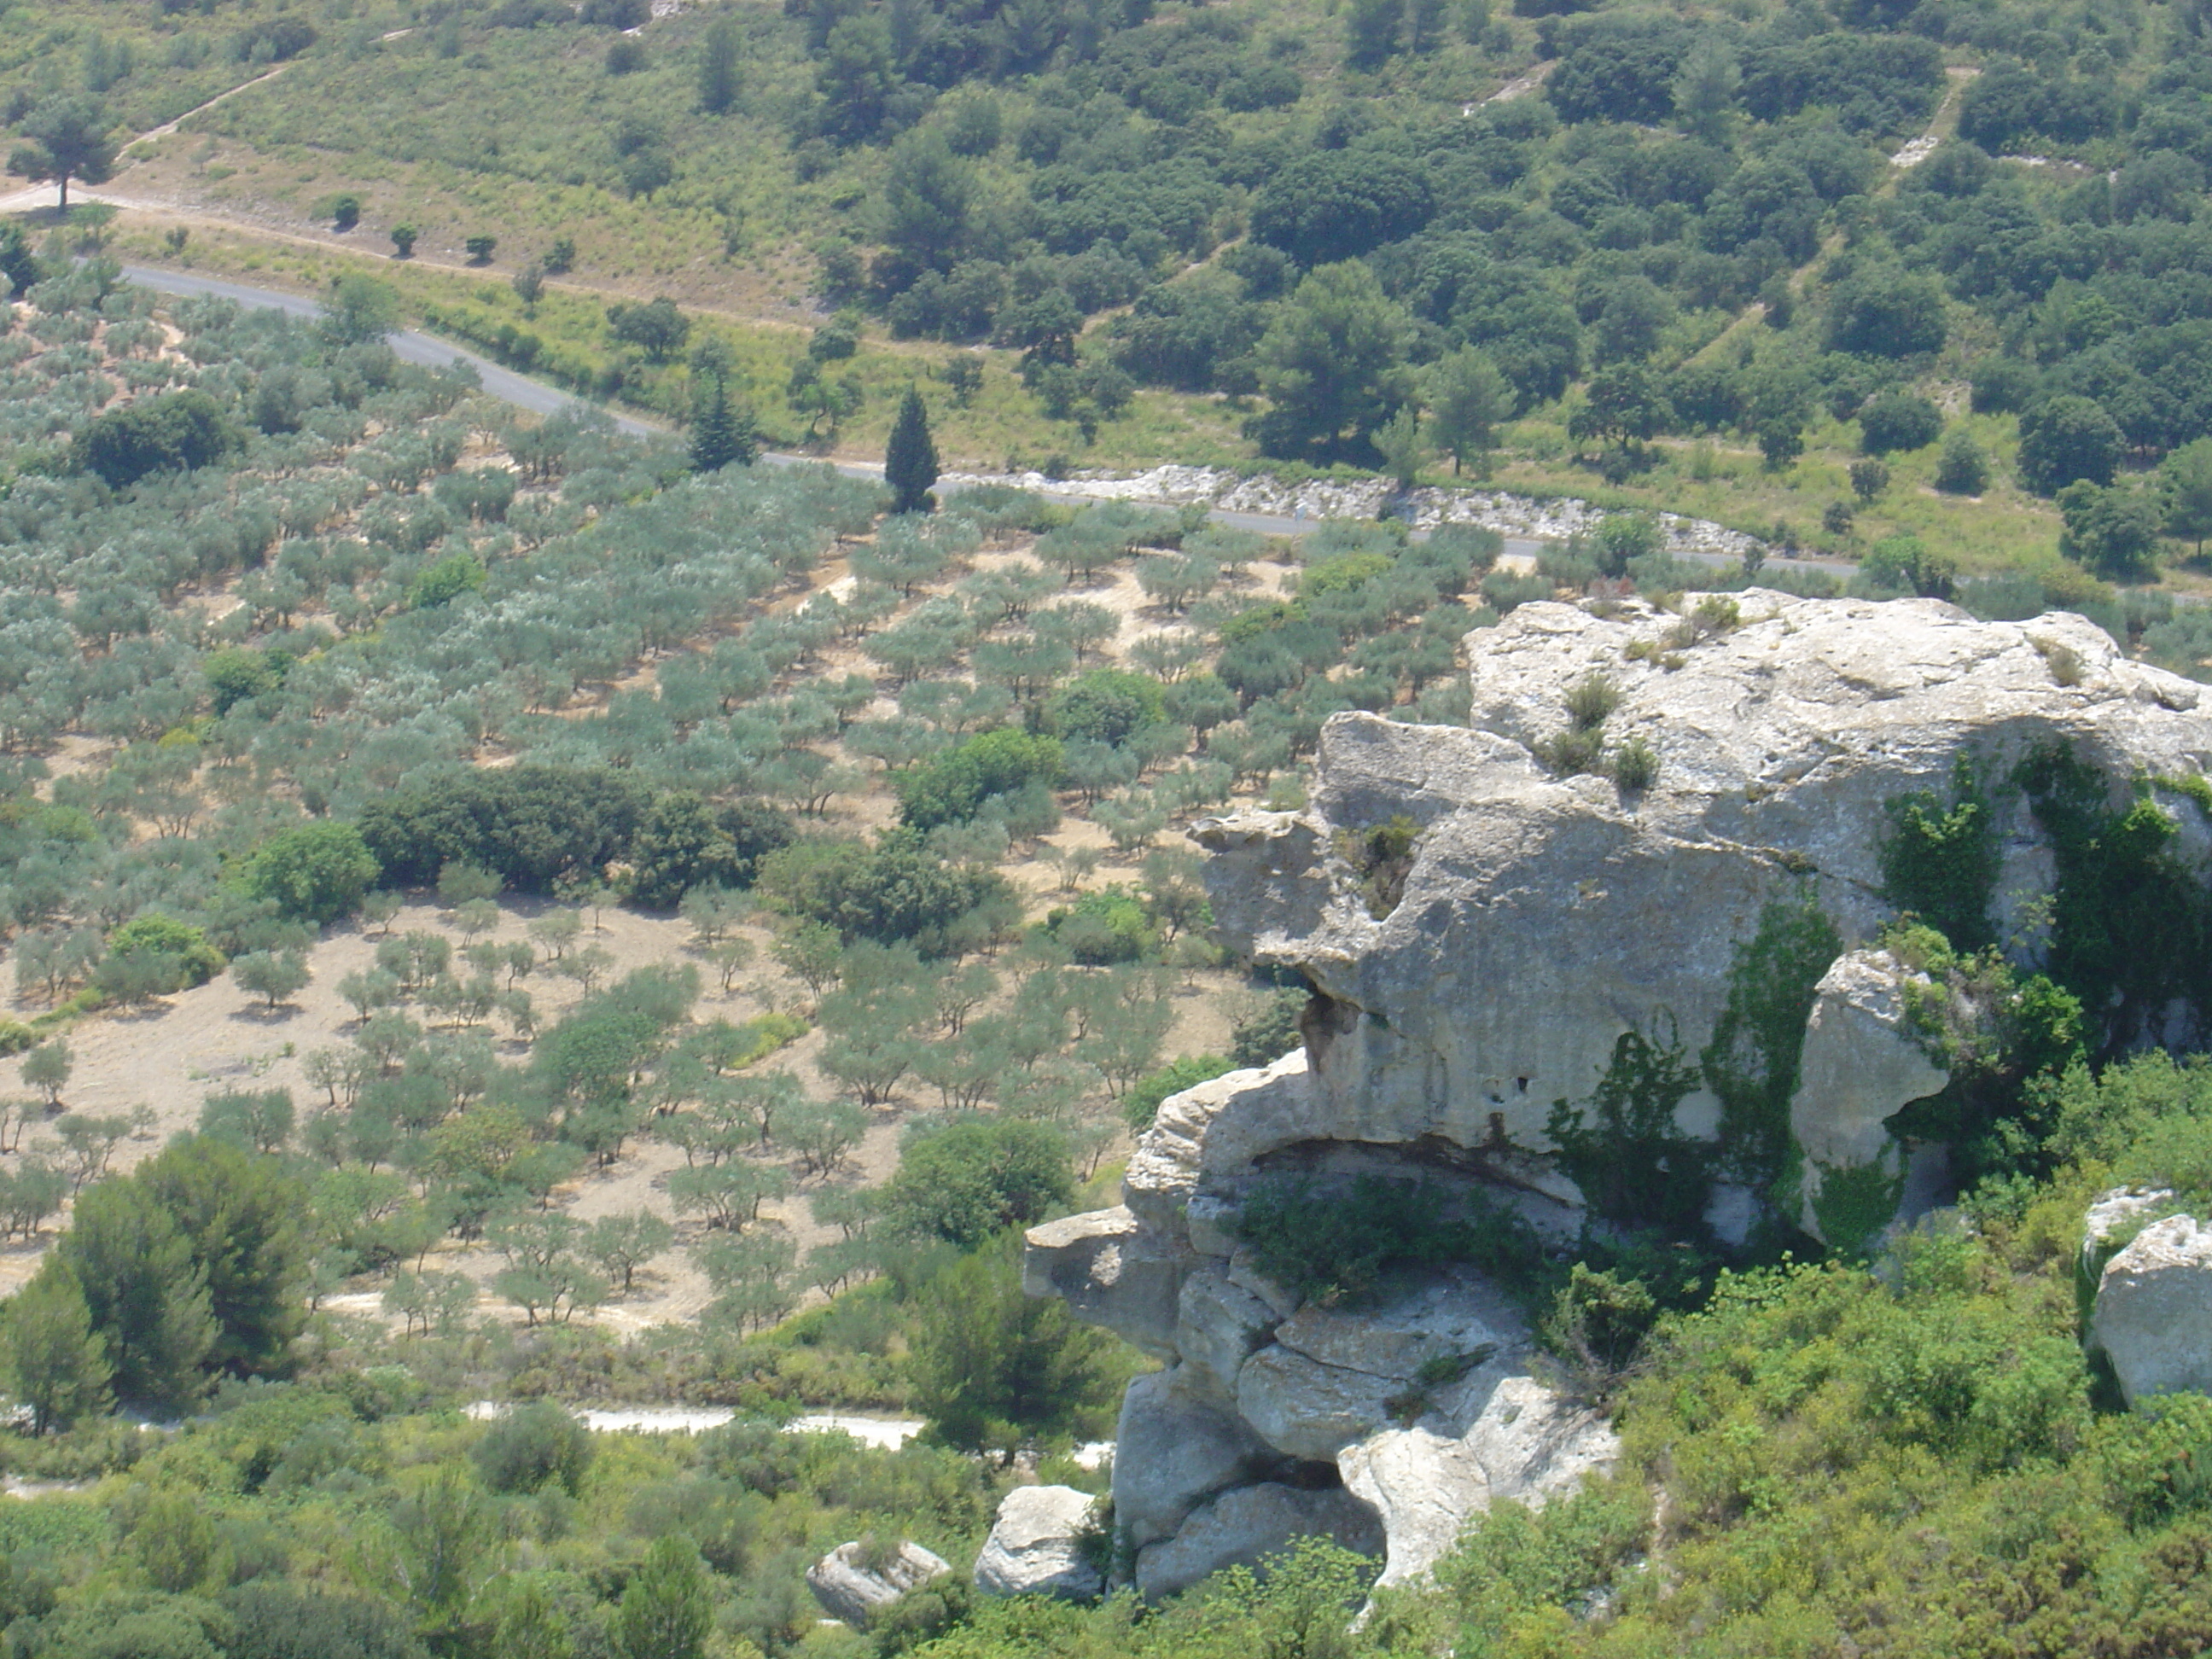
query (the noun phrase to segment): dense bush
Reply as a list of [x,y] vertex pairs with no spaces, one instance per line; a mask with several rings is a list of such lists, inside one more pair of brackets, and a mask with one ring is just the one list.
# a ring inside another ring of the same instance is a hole
[[896,1228],[917,1237],[939,1239],[971,1249],[1009,1227],[1031,1224],[1068,1206],[1074,1191],[1069,1152],[1063,1136],[1049,1125],[1024,1121],[972,1118],[908,1133],[885,1194],[886,1213]]
[[634,780],[603,769],[526,765],[501,770],[461,770],[369,805],[360,817],[360,836],[388,884],[428,887],[448,863],[466,863],[490,871],[519,891],[544,892],[566,872],[594,872],[625,853],[648,810],[645,790]]
[[572,1498],[579,1495],[594,1450],[590,1431],[565,1409],[552,1401],[538,1401],[497,1418],[469,1451],[486,1489],[499,1493],[534,1492],[556,1483]]
[[77,467],[95,473],[112,488],[120,489],[152,474],[170,470],[191,470],[212,465],[239,444],[239,436],[220,404],[205,391],[188,390],[141,399],[91,421],[72,443],[71,459]]
[[801,842],[769,856],[763,866],[762,885],[795,916],[830,927],[846,940],[868,939],[884,944],[913,943],[929,956],[954,950],[964,930],[997,927],[1018,914],[1005,877],[988,868],[954,864],[933,854],[917,832],[908,830],[886,833],[872,848],[853,842]]
[[759,801],[712,803],[691,791],[672,791],[654,800],[628,848],[630,896],[638,903],[652,908],[672,909],[688,890],[702,885],[741,890],[751,885],[760,859],[792,841],[794,830],[787,815]]
[[1942,413],[1927,399],[1910,395],[1892,393],[1874,398],[1859,411],[1863,449],[1869,455],[1885,455],[1894,452],[1920,449],[1935,442],[1942,432]]
[[986,811],[994,798],[1011,798],[1034,783],[1051,787],[1058,782],[1062,765],[1062,749],[1057,738],[1004,728],[970,738],[897,780],[902,823],[916,830],[964,822]]
[[378,860],[368,850],[359,829],[349,823],[323,823],[283,830],[261,844],[239,867],[236,884],[249,897],[270,902],[283,916],[325,926],[353,911],[382,872]]

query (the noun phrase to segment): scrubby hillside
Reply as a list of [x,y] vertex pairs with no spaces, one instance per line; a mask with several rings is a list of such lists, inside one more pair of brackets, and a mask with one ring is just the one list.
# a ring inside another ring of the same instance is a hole
[[[2070,7],[2040,20],[1942,7],[1492,15],[1488,7],[1370,0],[1338,14],[1256,0],[1228,8],[678,9],[653,17],[616,5],[117,17],[61,10],[0,76],[20,123],[58,96],[92,98],[126,139],[229,82],[252,84],[125,155],[118,198],[175,216],[185,256],[322,282],[348,247],[380,259],[404,228],[410,303],[511,357],[682,418],[690,406],[684,349],[638,309],[656,293],[726,319],[753,397],[779,431],[878,444],[905,380],[933,376],[952,453],[972,462],[1221,460],[1442,469],[1490,453],[1503,480],[1551,490],[1605,489],[1846,553],[1909,532],[1970,568],[2052,568],[2060,544],[2100,575],[2138,580],[2169,536],[2194,550],[2203,514],[2200,400],[2203,51],[2193,13]],[[838,307],[867,343],[804,354],[786,327]],[[2157,489],[2133,476],[2184,450]]]

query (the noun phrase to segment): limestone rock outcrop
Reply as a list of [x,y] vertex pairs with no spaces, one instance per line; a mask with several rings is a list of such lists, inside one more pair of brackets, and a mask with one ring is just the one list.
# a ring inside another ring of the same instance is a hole
[[1374,1554],[1381,1546],[1380,1529],[1374,1515],[1340,1488],[1314,1489],[1265,1481],[1226,1491],[1190,1516],[1172,1538],[1152,1544],[1138,1554],[1135,1572],[1137,1589],[1149,1601],[1173,1595],[1216,1571],[1232,1565],[1257,1565],[1307,1536],[1328,1536],[1357,1551]]
[[[1942,601],[1804,601],[1756,591],[1736,598],[1744,625],[1695,643],[1677,643],[1681,621],[1633,601],[1607,617],[1564,603],[1526,605],[1470,639],[1471,729],[1407,726],[1361,713],[1335,715],[1324,729],[1312,805],[1304,813],[1243,812],[1197,825],[1215,917],[1233,949],[1300,970],[1326,1002],[1308,1022],[1306,1081],[1262,1113],[1282,1140],[1317,1138],[1407,1146],[1431,1137],[1478,1158],[1551,1150],[1545,1123],[1553,1102],[1587,1096],[1624,1027],[1664,1012],[1696,1049],[1722,1014],[1736,950],[1771,902],[1809,894],[1851,945],[1866,945],[1893,915],[1880,863],[1893,800],[1919,791],[1943,793],[1960,755],[1997,778],[2039,746],[2063,742],[2124,793],[2132,776],[2197,774],[2212,755],[2212,714],[2197,710],[2200,686],[2126,659],[2099,628],[2063,613],[2022,623],[1983,623]],[[1569,729],[1568,692],[1596,673],[1619,699],[1601,726],[1608,746],[1641,737],[1660,759],[1656,782],[1631,792],[1597,775],[1554,775],[1538,752]],[[2013,794],[1996,805],[2002,865],[1993,903],[2001,937],[2018,931],[2052,881],[2046,841],[2024,802]],[[1340,835],[1399,817],[1421,830],[1412,866],[1387,915],[1376,916]],[[1185,1167],[1223,1167],[1252,1143],[1252,1109],[1226,1112],[1235,1146],[1161,1149]],[[2183,854],[2202,864],[2212,845],[2212,824],[2178,813]],[[1680,1112],[1686,1130],[1710,1128],[1718,1103],[1699,1091]]]
[[1828,1176],[1843,1170],[1860,1170],[1877,1178],[1889,1200],[1884,1223],[1894,1214],[1906,1186],[1914,1155],[1892,1135],[1885,1122],[1909,1103],[1935,1094],[1948,1084],[1948,1073],[1930,1062],[1925,1040],[1912,1030],[1906,1002],[1908,984],[1917,978],[1887,951],[1855,951],[1839,956],[1821,980],[1805,1028],[1798,1085],[1791,1101],[1790,1128],[1802,1154],[1800,1225],[1816,1239],[1856,1247],[1863,1240],[1831,1238],[1836,1206],[1821,1203]]
[[951,1570],[948,1562],[908,1540],[879,1559],[873,1559],[862,1540],[850,1540],[830,1551],[808,1569],[805,1577],[808,1586],[826,1613],[858,1630],[866,1630],[872,1620],[906,1595]]
[[[2194,779],[2212,766],[2212,717],[2194,683],[2130,662],[2100,629],[2075,616],[1984,623],[1941,601],[1802,600],[1758,589],[1675,615],[1639,601],[1528,604],[1468,640],[1472,710],[1468,727],[1415,726],[1350,712],[1324,726],[1310,805],[1301,812],[1241,811],[1194,825],[1220,937],[1241,956],[1298,973],[1313,990],[1297,1049],[1266,1067],[1231,1073],[1165,1101],[1128,1164],[1119,1207],[1033,1231],[1025,1284],[1126,1336],[1167,1365],[1129,1392],[1115,1469],[1115,1524],[1137,1548],[1139,1586],[1156,1595],[1291,1522],[1387,1548],[1393,1577],[1418,1574],[1484,1507],[1506,1495],[1536,1502],[1612,1460],[1607,1425],[1544,1384],[1508,1287],[1456,1268],[1398,1282],[1377,1307],[1306,1309],[1240,1243],[1239,1213],[1262,1184],[1296,1181],[1325,1190],[1370,1176],[1480,1192],[1565,1248],[1592,1218],[1551,1133],[1559,1106],[1591,1101],[1625,1031],[1680,1043],[1692,1084],[1674,1111],[1674,1137],[1713,1142],[1723,1112],[1702,1061],[1771,906],[1816,906],[1838,943],[1802,1026],[1761,1036],[1781,1057],[1762,1132],[1787,1147],[1787,1163],[1711,1189],[1706,1225],[1740,1238],[1800,1179],[1784,1221],[1869,1237],[1942,1201],[1944,1150],[1903,1139],[1897,1114],[1949,1080],[1915,1013],[1912,972],[1882,948],[1882,929],[1899,917],[1882,859],[1906,797],[1948,798],[1962,761],[1984,781],[1996,872],[1989,930],[2032,968],[2057,874],[2050,839],[2011,777],[2023,759],[2062,746],[2126,802],[2138,779]],[[2200,875],[2212,866],[2212,814],[2177,805],[2172,853]],[[1634,739],[1656,754],[1656,774],[1617,784],[1602,763]],[[1373,854],[1377,832],[1407,851],[1385,861]]]
[[2084,1213],[2084,1233],[2078,1267],[2081,1283],[2089,1297],[2094,1297],[2108,1262],[2147,1224],[2174,1211],[2176,1194],[2167,1188],[2114,1188],[2100,1194]]
[[1466,1432],[1455,1438],[1423,1424],[1377,1431],[1338,1455],[1345,1489],[1378,1514],[1388,1550],[1378,1589],[1419,1577],[1455,1544],[1471,1520],[1505,1499],[1537,1508],[1553,1494],[1570,1492],[1589,1475],[1609,1469],[1620,1453],[1618,1441],[1603,1418],[1523,1375],[1501,1378]]
[[1062,1486],[1018,1486],[1001,1500],[993,1527],[975,1564],[972,1580],[978,1592],[996,1597],[1041,1594],[1081,1601],[1097,1595],[1104,1586],[1099,1568],[1085,1558],[1081,1546],[1097,1501],[1091,1494]]
[[2090,1342],[2106,1354],[2129,1404],[2172,1391],[2212,1393],[2212,1229],[2190,1215],[2176,1215],[2149,1224],[2106,1264],[2100,1279],[2090,1328]]

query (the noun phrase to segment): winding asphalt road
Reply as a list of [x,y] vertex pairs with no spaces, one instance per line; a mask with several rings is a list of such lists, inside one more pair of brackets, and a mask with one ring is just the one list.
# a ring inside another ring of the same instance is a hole
[[[600,407],[516,373],[453,343],[416,331],[403,329],[386,337],[396,355],[404,362],[432,368],[465,362],[477,372],[484,392],[518,407],[543,415]],[[170,295],[223,298],[248,307],[273,308],[305,319],[322,314],[318,302],[310,297],[161,268],[126,265],[121,270],[125,280]],[[1301,535],[1319,529],[1322,520],[1210,509],[1210,521],[1269,536]],[[1851,567],[1834,562],[1772,557],[1768,562],[1778,568],[1848,574]],[[648,437],[665,429],[619,413],[612,416],[617,429],[633,435]],[[1534,559],[1545,545],[1534,538],[1507,537],[1504,555]],[[849,477],[881,477],[880,465],[840,461],[836,469]],[[1687,560],[1720,568],[1731,568],[1736,561],[1717,553],[1692,553]],[[776,465],[806,464],[815,458],[769,452],[761,459]],[[1094,498],[1047,491],[1048,498],[1070,504],[1085,504]]]

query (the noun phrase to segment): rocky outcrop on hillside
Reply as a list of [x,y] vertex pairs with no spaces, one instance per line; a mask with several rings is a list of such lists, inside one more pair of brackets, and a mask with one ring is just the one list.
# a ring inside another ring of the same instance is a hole
[[1091,1494],[1062,1486],[1018,1486],[1001,1500],[993,1528],[974,1567],[973,1583],[981,1594],[995,1596],[1044,1595],[1083,1601],[1097,1595],[1103,1586],[1103,1574],[1085,1555],[1085,1542],[1097,1500]]
[[2212,1394],[2212,1228],[2186,1213],[2150,1222],[2106,1262],[2099,1277],[2088,1340],[2108,1357],[2124,1396],[2130,1406],[2157,1395],[2184,1391]]
[[[1377,1306],[1313,1308],[1261,1272],[1237,1219],[1257,1190],[1293,1180],[1323,1195],[1364,1176],[1483,1195],[1560,1243],[1588,1224],[1698,1226],[1737,1239],[1765,1216],[1856,1246],[1942,1196],[1944,1152],[1900,1132],[1899,1111],[1947,1088],[1944,991],[1891,951],[1881,933],[1904,908],[1883,860],[1909,802],[1942,816],[1985,780],[1960,835],[1983,932],[2033,967],[2059,876],[2051,840],[2015,777],[2029,757],[2056,756],[2116,807],[2166,781],[2174,859],[2201,878],[2212,857],[2212,814],[2198,807],[2212,736],[2196,684],[2128,661],[2098,628],[2069,615],[1987,624],[1941,602],[1805,601],[1757,591],[1667,613],[1641,602],[1528,605],[1468,641],[1473,713],[1465,730],[1340,714],[1324,728],[1311,806],[1300,812],[1243,811],[1197,826],[1222,937],[1248,958],[1297,970],[1313,988],[1300,1049],[1266,1069],[1229,1073],[1165,1102],[1128,1166],[1120,1206],[1034,1231],[1026,1282],[1166,1362],[1129,1391],[1114,1472],[1114,1516],[1147,1594],[1164,1593],[1207,1562],[1245,1558],[1291,1525],[1385,1551],[1394,1579],[1417,1573],[1489,1504],[1505,1495],[1538,1502],[1612,1459],[1607,1425],[1540,1379],[1510,1287],[1455,1267],[1399,1280]],[[2179,1004],[2153,1017],[2181,1024],[2198,1016]]]
[[806,1571],[805,1582],[825,1613],[857,1630],[866,1630],[872,1620],[910,1593],[951,1571],[949,1564],[920,1545],[906,1540],[887,1552],[873,1549],[865,1540],[848,1541],[828,1553]]

